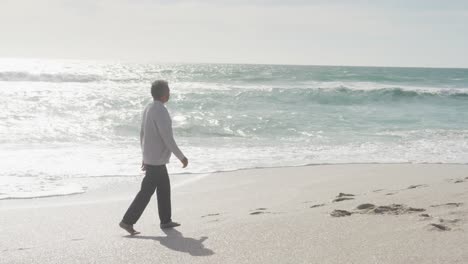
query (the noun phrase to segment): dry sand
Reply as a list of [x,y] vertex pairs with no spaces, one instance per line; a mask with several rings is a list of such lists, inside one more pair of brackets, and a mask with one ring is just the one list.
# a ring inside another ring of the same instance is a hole
[[173,219],[182,223],[182,227],[164,232],[159,229],[155,199],[151,203],[135,227],[141,234],[134,237],[129,236],[117,225],[139,187],[139,181],[120,182],[79,195],[25,200],[0,200],[0,263],[468,263],[468,165],[414,165],[408,164],[388,165],[330,165],[289,168],[257,169],[213,174],[195,181],[190,181],[173,189]]

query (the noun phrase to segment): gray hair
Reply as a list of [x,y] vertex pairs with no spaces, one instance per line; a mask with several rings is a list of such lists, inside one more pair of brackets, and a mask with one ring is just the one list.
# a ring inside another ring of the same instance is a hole
[[169,90],[168,82],[164,80],[157,80],[153,82],[151,86],[151,94],[154,99],[158,99],[167,94]]

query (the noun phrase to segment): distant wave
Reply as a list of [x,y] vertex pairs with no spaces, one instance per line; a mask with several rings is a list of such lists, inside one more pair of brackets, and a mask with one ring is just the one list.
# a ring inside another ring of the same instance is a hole
[[302,91],[308,93],[351,93],[356,92],[361,94],[366,93],[383,94],[416,95],[468,95],[468,87],[448,87],[426,86],[385,84],[373,82],[350,82],[328,81],[324,82],[316,81],[308,81],[289,84],[233,84],[228,82],[224,83],[196,82],[182,82],[172,83],[172,86],[176,87],[176,92],[181,93],[189,93],[193,92],[200,93],[220,92],[229,91],[246,92],[246,93],[258,91],[264,93],[269,92],[273,92],[289,91],[293,92]]
[[368,87],[348,87],[340,86],[342,87],[330,88],[319,88],[311,89],[310,93],[327,93],[344,94],[357,95],[368,96],[402,98],[408,97],[427,96],[433,96],[468,97],[468,89],[456,88],[434,88],[412,87],[374,87],[376,88]]
[[120,82],[124,83],[145,82],[149,83],[153,78],[149,75],[147,78],[136,76],[135,77],[113,78],[109,76],[106,77],[101,75],[91,74],[62,73],[36,73],[17,71],[8,71],[4,72],[0,72],[0,81],[15,82],[47,82],[56,83],[69,82],[88,83],[104,81]]
[[100,75],[86,74],[80,74],[58,73],[38,73],[38,74],[27,72],[22,72],[8,71],[6,72],[0,72],[0,81],[5,81],[28,82],[52,82],[56,83],[65,82],[91,82],[102,81],[103,79]]
[[[390,87],[386,88],[360,88],[354,87],[352,88],[340,86],[342,87],[328,88],[315,87],[305,88],[289,88],[233,89],[229,95],[239,98],[244,98],[248,100],[253,97],[260,97],[280,100],[284,102],[291,101],[304,102],[302,101],[315,102],[322,102],[327,101],[331,103],[350,102],[355,102],[390,101],[412,99],[468,99],[468,89],[454,88],[419,88],[415,87],[395,88]],[[217,93],[223,94],[226,92],[222,91]],[[208,94],[205,91],[205,96]]]

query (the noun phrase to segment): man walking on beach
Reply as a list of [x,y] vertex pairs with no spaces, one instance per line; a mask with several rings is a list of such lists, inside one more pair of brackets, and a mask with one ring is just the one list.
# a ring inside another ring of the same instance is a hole
[[143,155],[142,168],[146,173],[141,185],[141,188],[125,214],[119,226],[124,229],[132,235],[139,234],[133,227],[140,217],[145,209],[155,191],[157,192],[158,211],[159,215],[161,228],[171,228],[181,225],[172,221],[171,216],[170,182],[166,166],[172,153],[182,162],[184,169],[188,164],[188,160],[181,151],[177,145],[173,137],[172,126],[172,121],[167,109],[164,105],[169,99],[170,95],[170,90],[167,82],[162,80],[158,80],[152,83],[151,90],[151,94],[154,100],[146,106],[143,112],[142,122],[140,134],[140,141]]

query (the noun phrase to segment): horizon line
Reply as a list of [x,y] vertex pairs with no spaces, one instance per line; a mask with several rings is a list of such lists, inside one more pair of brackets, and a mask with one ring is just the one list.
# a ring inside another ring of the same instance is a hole
[[70,58],[56,58],[34,57],[5,57],[1,56],[0,60],[6,59],[19,60],[30,60],[69,61],[77,61],[100,62],[113,63],[111,62],[120,63],[151,64],[202,64],[225,65],[242,65],[283,66],[292,66],[315,67],[345,67],[368,68],[406,68],[435,69],[455,69],[468,70],[468,66],[466,67],[442,66],[396,66],[374,65],[359,65],[341,64],[343,65],[335,64],[307,64],[285,63],[263,63],[241,62],[211,62],[207,61],[197,62],[163,61],[159,61],[140,59],[92,59],[88,58],[84,59]]

